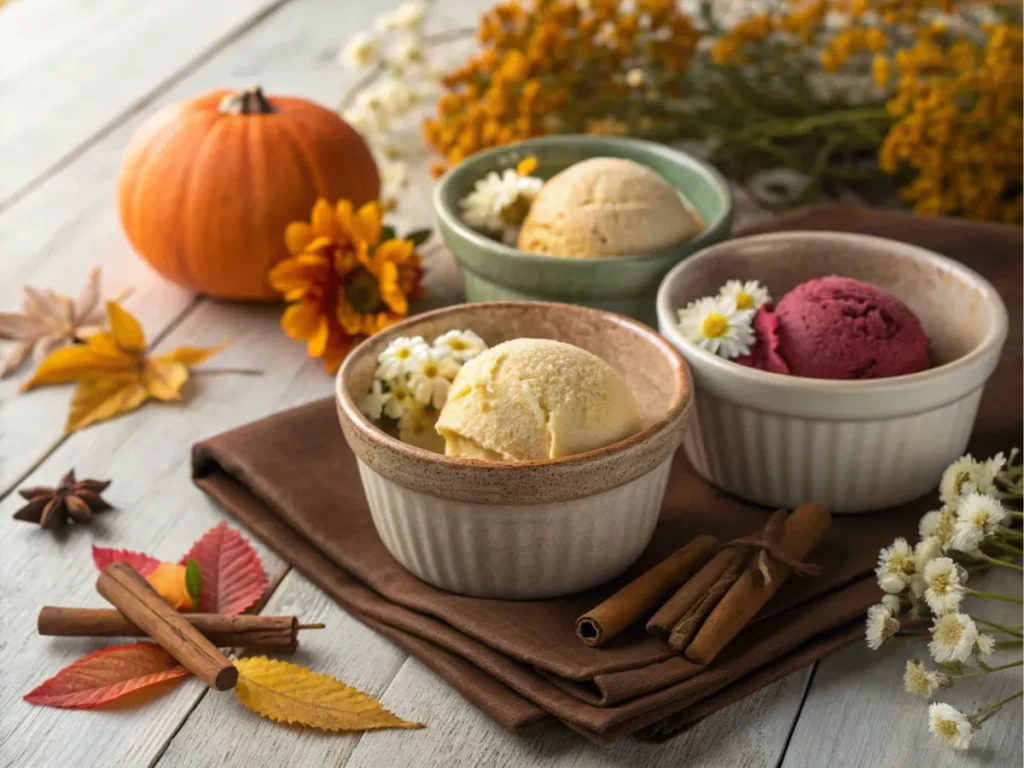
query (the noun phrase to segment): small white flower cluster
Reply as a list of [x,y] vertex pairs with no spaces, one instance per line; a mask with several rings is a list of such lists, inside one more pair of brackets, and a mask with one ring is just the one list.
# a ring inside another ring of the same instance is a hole
[[680,330],[686,339],[707,351],[731,360],[749,353],[756,340],[753,324],[755,314],[762,305],[771,300],[768,290],[757,281],[730,280],[720,290],[718,296],[701,298],[689,303],[686,308],[679,310]]
[[[913,547],[901,537],[880,552],[876,575],[885,597],[868,610],[865,633],[867,645],[874,650],[899,631],[901,611],[908,607],[911,620],[933,616],[928,651],[939,666],[958,674],[928,669],[917,659],[908,662],[904,674],[904,688],[910,693],[928,698],[938,690],[950,687],[965,663],[976,660],[982,670],[990,670],[984,661],[995,649],[995,638],[979,631],[975,619],[961,611],[961,603],[967,595],[988,596],[967,589],[967,571],[949,555],[958,553],[995,563],[980,548],[987,540],[996,541],[1010,515],[1000,499],[1001,491],[997,481],[1008,465],[1002,453],[986,461],[978,461],[967,455],[957,460],[944,472],[940,482],[941,509],[925,514],[919,524],[920,541]],[[955,749],[966,749],[984,717],[995,713],[986,709],[971,717],[946,704],[937,703],[929,707],[929,727],[932,733]]]
[[398,192],[407,184],[408,170],[402,146],[417,146],[422,115],[419,108],[429,104],[439,91],[439,83],[442,69],[429,62],[425,54],[423,30],[425,19],[425,7],[422,3],[408,1],[400,4],[395,10],[376,19],[374,30],[358,32],[350,37],[339,54],[340,61],[353,70],[362,70],[380,66],[384,74],[377,83],[360,91],[352,104],[343,110],[342,117],[360,132],[368,143],[380,170],[383,188],[382,198],[392,203]]
[[463,364],[487,349],[487,344],[470,330],[451,330],[436,338],[431,346],[421,337],[399,337],[390,342],[380,354],[370,391],[360,405],[360,409],[371,421],[380,422],[386,418],[404,442],[432,449],[437,447],[438,437],[434,429],[437,417],[447,398],[451,383]]
[[493,171],[477,181],[471,191],[459,203],[463,220],[470,226],[500,240],[507,245],[515,245],[518,241],[519,231],[533,202],[543,187],[543,180],[530,174],[534,162],[529,158],[514,169],[506,169],[500,173]]

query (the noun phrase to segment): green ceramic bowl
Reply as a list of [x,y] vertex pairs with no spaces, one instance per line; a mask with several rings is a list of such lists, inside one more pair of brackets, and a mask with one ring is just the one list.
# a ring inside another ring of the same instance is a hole
[[[731,228],[732,202],[726,181],[713,167],[683,152],[656,143],[624,138],[573,135],[532,139],[474,154],[447,173],[436,186],[433,201],[442,238],[459,263],[467,301],[516,300],[562,301],[617,312],[656,326],[655,299],[661,280],[674,265],[692,253],[728,237]],[[458,203],[486,173],[512,168],[521,160],[532,155],[538,160],[537,174],[546,180],[576,162],[593,157],[616,157],[629,159],[653,169],[674,186],[697,209],[707,226],[694,240],[649,253],[597,258],[563,258],[525,252],[492,239],[466,225],[461,218]]]

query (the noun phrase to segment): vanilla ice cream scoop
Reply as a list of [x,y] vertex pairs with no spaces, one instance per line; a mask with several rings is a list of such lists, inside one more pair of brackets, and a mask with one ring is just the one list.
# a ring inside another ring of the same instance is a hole
[[521,461],[562,457],[589,451],[621,440],[641,430],[640,409],[622,377],[601,358],[570,344],[551,340],[519,339],[499,344],[465,364],[455,378],[435,429],[445,439],[447,455],[498,461]]
[[673,186],[652,170],[631,160],[600,157],[576,163],[550,179],[539,192],[521,229],[518,244],[519,250],[561,257],[603,257],[647,252],[690,240],[704,228],[699,216],[687,204]]

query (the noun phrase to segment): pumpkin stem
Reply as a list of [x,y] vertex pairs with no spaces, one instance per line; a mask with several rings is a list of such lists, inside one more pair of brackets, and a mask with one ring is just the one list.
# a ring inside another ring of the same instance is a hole
[[269,114],[277,111],[263,93],[260,86],[252,86],[242,91],[225,97],[220,104],[220,112],[226,114],[239,114],[243,115],[262,114]]

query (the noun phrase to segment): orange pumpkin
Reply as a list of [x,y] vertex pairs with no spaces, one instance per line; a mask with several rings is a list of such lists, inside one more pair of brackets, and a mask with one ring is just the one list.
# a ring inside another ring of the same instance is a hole
[[132,136],[123,162],[119,184],[119,207],[122,224],[134,249],[163,276],[192,290],[231,299],[268,299],[278,297],[266,281],[269,268],[289,255],[283,238],[289,222],[307,220],[317,198],[350,200],[357,207],[380,196],[379,176],[371,154],[361,137],[334,112],[301,98],[282,96],[265,97],[258,87],[238,93],[220,90],[169,106],[155,114]]

